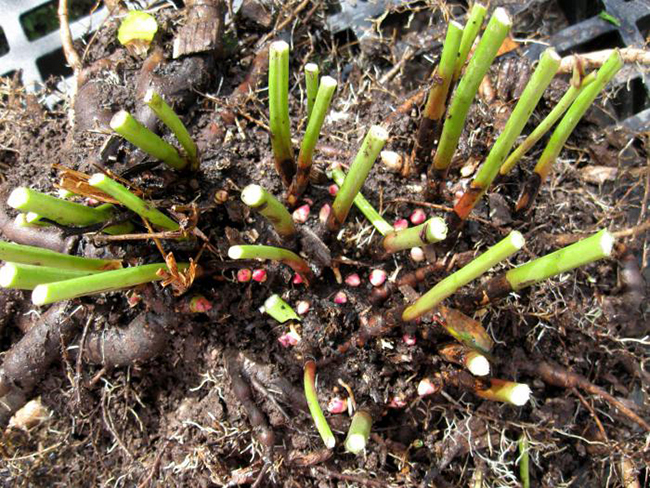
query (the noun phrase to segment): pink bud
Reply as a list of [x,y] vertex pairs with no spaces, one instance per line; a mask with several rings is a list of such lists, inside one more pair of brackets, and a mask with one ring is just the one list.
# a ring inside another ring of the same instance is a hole
[[342,291],[340,291],[336,293],[334,297],[334,302],[337,304],[344,304],[347,302],[347,298],[346,294]]
[[130,308],[132,308],[136,306],[142,299],[141,295],[135,292],[132,293],[132,294],[128,296],[127,302]]
[[402,230],[408,228],[408,221],[405,219],[401,218],[401,219],[396,220],[393,225],[395,231]]
[[297,273],[295,273],[293,279],[292,278],[292,283],[297,285],[298,284],[302,284],[303,282],[303,278]]
[[376,287],[382,285],[386,280],[387,279],[387,275],[385,271],[378,269],[373,269],[370,274],[370,275],[369,279],[372,285]]
[[237,271],[237,280],[240,282],[244,283],[250,281],[250,280],[252,276],[251,270],[247,268],[243,268]]
[[310,211],[310,206],[306,204],[299,207],[293,212],[292,217],[295,223],[304,223],[307,221]]
[[425,212],[421,209],[419,208],[414,210],[410,217],[410,221],[415,225],[418,225],[423,223],[426,219],[426,215]]
[[326,224],[330,214],[331,210],[331,206],[328,204],[324,204],[319,213],[319,220],[322,224]]
[[310,303],[307,301],[302,300],[304,301],[299,301],[296,305],[296,310],[299,315],[304,315],[309,311],[310,307]]
[[418,385],[417,391],[419,396],[422,397],[427,396],[433,394],[437,392],[437,388],[433,384],[429,378],[423,378]]
[[388,405],[389,408],[399,409],[404,408],[407,404],[403,397],[403,395],[395,395],[391,400]]
[[283,347],[295,346],[301,341],[301,337],[295,330],[291,330],[278,338],[278,340]]
[[91,206],[95,206],[99,204],[100,203],[99,200],[96,199],[91,197],[87,197],[89,198],[86,198],[86,203]]
[[257,282],[261,283],[265,282],[267,278],[267,274],[266,270],[262,269],[254,269],[252,273],[252,279]]
[[339,397],[333,397],[329,402],[327,406],[327,411],[332,414],[338,414],[343,413],[347,411],[347,399],[342,399]]
[[412,260],[416,262],[420,262],[424,260],[425,259],[425,255],[423,249],[419,247],[415,247],[410,250],[410,255]]
[[356,273],[355,273],[348,275],[345,279],[345,283],[350,286],[352,287],[356,287],[360,285],[361,283],[360,276]]
[[414,335],[408,334],[404,334],[402,338],[404,343],[408,346],[414,346],[416,343],[416,338]]
[[192,297],[190,301],[189,308],[191,312],[196,313],[202,313],[207,312],[212,309],[212,303],[202,295],[197,295]]
[[338,185],[334,184],[333,184],[328,187],[328,191],[331,196],[335,196],[337,193],[339,189]]

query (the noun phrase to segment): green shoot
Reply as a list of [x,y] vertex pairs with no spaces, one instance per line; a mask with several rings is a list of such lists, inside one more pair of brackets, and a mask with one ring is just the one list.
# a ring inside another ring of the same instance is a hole
[[271,43],[269,55],[269,78],[268,82],[271,140],[276,170],[286,187],[290,185],[295,172],[294,157],[291,142],[291,133],[288,102],[289,80],[289,45],[282,40]]
[[475,394],[482,398],[490,400],[509,403],[516,406],[524,406],[529,400],[531,391],[528,385],[494,378],[490,378],[490,386],[486,389],[475,389]]
[[300,320],[299,316],[295,312],[278,294],[273,294],[265,301],[263,306],[259,310],[266,313],[279,322],[283,323],[289,320]]
[[413,304],[405,309],[402,315],[403,321],[412,321],[432,310],[443,300],[455,292],[461,287],[480,276],[495,265],[507,258],[523,247],[525,241],[523,236],[517,231],[512,231],[508,236],[462,268],[451,275],[447,276]]
[[[372,206],[360,192],[354,197],[354,204],[364,216],[368,219],[378,232],[384,236],[394,231],[393,226],[386,221]],[[339,165],[333,165],[331,169],[332,178],[340,188],[342,187],[346,178],[345,174]]]
[[145,94],[144,101],[164,124],[172,131],[183,148],[189,160],[193,170],[197,170],[199,166],[198,154],[198,150],[187,129],[173,109],[167,104],[159,94],[150,88]]
[[307,103],[307,121],[310,119],[319,88],[319,66],[313,63],[307,63],[304,68]]
[[469,109],[480,84],[488,70],[499,48],[511,29],[511,20],[507,12],[502,8],[497,8],[493,14],[463,76],[455,92],[446,118],[438,147],[434,159],[433,167],[442,179],[450,165],[461,135]]
[[594,81],[582,90],[555,129],[534,169],[534,173],[526,183],[523,191],[516,205],[516,211],[521,214],[530,210],[542,183],[550,173],[556,160],[568,138],[584,114],[607,84],[624,65],[619,50],[614,50],[607,60],[598,71]]
[[381,243],[387,252],[392,253],[402,250],[426,245],[444,240],[447,236],[447,226],[443,218],[435,217],[417,226],[397,231],[393,231],[387,234]]
[[278,235],[284,239],[290,239],[294,237],[296,232],[295,226],[291,216],[287,209],[272,195],[261,186],[252,184],[247,186],[242,192],[241,198],[244,203],[257,211],[270,221]]
[[478,3],[474,3],[463,31],[463,35],[460,44],[457,61],[455,67],[453,81],[455,82],[459,79],[467,58],[481,27],[487,11],[486,7]]
[[183,169],[187,166],[188,162],[181,157],[176,149],[171,145],[142,125],[126,111],[123,110],[114,115],[110,123],[111,128],[117,133],[131,143],[153,157],[164,162],[171,167],[179,170]]
[[117,200],[126,207],[137,214],[146,219],[154,225],[164,229],[174,231],[179,230],[180,226],[149,203],[144,201],[132,193],[124,186],[101,173],[96,173],[87,182],[92,186],[101,190]]
[[345,221],[354,200],[364,183],[376,159],[388,138],[388,132],[383,128],[379,126],[372,126],[369,130],[355,158],[345,179],[336,196],[327,224],[328,228],[332,231],[337,231]]
[[502,132],[499,136],[469,187],[454,207],[455,214],[462,220],[466,219],[483,194],[487,191],[497,175],[513,145],[528,121],[544,92],[558,70],[560,63],[560,58],[553,49],[547,49],[543,54],[538,65],[507,122]]
[[33,290],[37,285],[70,279],[94,273],[96,271],[65,269],[14,263],[6,263],[0,270],[0,286],[4,288],[29,290]]
[[529,458],[529,444],[526,436],[523,432],[518,442],[519,454],[519,469],[522,488],[530,488]]
[[87,258],[72,256],[37,247],[17,244],[8,242],[0,241],[0,259],[9,262],[27,264],[38,266],[46,266],[64,269],[77,270],[100,271],[107,271],[121,268],[122,264],[120,260],[110,260]]
[[152,15],[142,11],[132,10],[125,17],[122,21],[118,30],[118,40],[122,45],[132,48],[137,54],[145,54],[153,39],[158,29],[157,23],[155,19]]
[[318,399],[315,382],[316,372],[316,365],[314,361],[310,360],[305,363],[304,372],[304,389],[307,402],[312,418],[321,437],[327,449],[333,449],[336,444],[336,440],[330,428],[319,404]]
[[310,172],[312,166],[314,150],[326,115],[333,95],[337,85],[336,79],[324,75],[321,79],[315,102],[303,139],[298,159],[298,165],[295,177],[289,189],[287,197],[288,204],[293,207],[308,185]]
[[[163,263],[152,264],[120,269],[66,280],[47,284],[41,284],[35,287],[32,293],[32,302],[36,305],[43,305],[93,294],[115,291],[134,286],[163,279],[161,271],[168,272],[168,267]],[[185,263],[178,263],[178,269],[183,270],[189,266]]]
[[362,410],[358,410],[354,415],[344,444],[347,451],[355,455],[357,455],[365,450],[370,433],[372,424],[372,417],[369,412]]

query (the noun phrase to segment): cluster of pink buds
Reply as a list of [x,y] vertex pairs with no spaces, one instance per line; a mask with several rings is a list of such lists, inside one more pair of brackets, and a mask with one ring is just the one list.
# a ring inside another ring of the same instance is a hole
[[203,313],[207,312],[212,309],[213,305],[207,298],[202,295],[194,295],[190,300],[189,304],[189,308],[192,313]]
[[290,332],[287,332],[278,338],[278,340],[282,346],[286,348],[291,346],[295,346],[300,343],[301,339],[300,335],[298,333],[295,329],[291,328]]
[[299,315],[303,315],[307,314],[310,309],[310,304],[308,301],[302,300],[303,301],[299,301],[296,305],[296,311]]
[[319,212],[319,220],[322,224],[326,224],[328,219],[331,212],[331,206],[328,204],[324,204],[321,208]]
[[384,271],[380,269],[373,269],[370,274],[369,279],[372,285],[376,287],[383,285],[387,278],[387,273]]
[[346,412],[348,408],[348,402],[346,398],[341,398],[337,396],[332,398],[329,402],[327,406],[327,411],[332,414],[340,414]]
[[343,304],[347,303],[347,295],[342,291],[340,291],[335,294],[334,299],[334,303],[339,304]]
[[426,214],[422,209],[418,208],[414,210],[409,218],[412,224],[417,225],[423,224],[426,219]]
[[409,334],[404,334],[402,338],[404,343],[408,346],[415,346],[417,341],[416,336]]
[[402,218],[398,219],[394,222],[393,227],[395,231],[403,230],[407,228],[408,228],[408,221],[405,219]]
[[267,279],[267,274],[266,270],[262,269],[254,269],[252,273],[252,279],[257,282],[262,283],[266,281]]
[[405,407],[406,407],[407,403],[405,398],[403,394],[398,394],[393,397],[390,401],[388,405],[389,408],[397,409],[401,409]]
[[361,280],[358,274],[356,273],[352,273],[345,278],[345,283],[350,286],[353,287],[357,287],[361,284]]
[[295,273],[292,280],[292,283],[298,285],[298,284],[302,284],[304,282],[302,277],[297,273]]
[[339,188],[338,185],[334,184],[333,184],[328,187],[328,191],[331,196],[335,196],[338,192]]
[[247,268],[243,268],[237,271],[237,281],[243,283],[247,282],[251,280],[252,274],[251,270]]
[[423,378],[418,385],[417,391],[419,396],[422,397],[430,395],[436,393],[438,389],[436,387],[429,378]]

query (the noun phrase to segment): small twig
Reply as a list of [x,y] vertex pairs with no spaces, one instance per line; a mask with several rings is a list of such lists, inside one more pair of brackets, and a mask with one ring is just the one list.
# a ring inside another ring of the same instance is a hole
[[608,437],[604,428],[599,418],[594,409],[579,392],[576,388],[572,388],[572,392],[578,397],[580,401],[590,413],[596,423],[598,428],[602,435],[605,441],[609,441]]
[[86,339],[88,332],[89,327],[92,322],[94,318],[94,314],[90,313],[83,330],[81,338],[79,342],[79,348],[77,358],[76,360],[75,381],[76,394],[78,405],[81,405],[80,383],[82,376],[82,364],[83,350]]
[[631,228],[625,229],[611,233],[617,238],[634,236],[650,229],[650,220],[640,225],[635,226]]
[[[578,55],[570,55],[562,58],[558,73],[571,73],[575,65],[580,62],[584,65],[585,69],[592,67],[599,67],[603,65],[613,51],[613,48],[589,53],[582,53]],[[644,49],[634,48],[624,48],[619,50],[622,58],[625,63],[633,64],[650,65],[650,51]]]
[[73,69],[76,75],[81,70],[82,66],[81,60],[73,45],[72,35],[70,29],[68,15],[68,4],[67,0],[59,0],[58,11],[58,16],[60,24],[60,35],[65,58],[67,62]]
[[169,440],[165,440],[165,441],[161,447],[158,451],[154,460],[151,468],[148,474],[138,486],[138,488],[146,488],[153,479],[158,471],[161,461],[163,455],[166,449],[170,442]]

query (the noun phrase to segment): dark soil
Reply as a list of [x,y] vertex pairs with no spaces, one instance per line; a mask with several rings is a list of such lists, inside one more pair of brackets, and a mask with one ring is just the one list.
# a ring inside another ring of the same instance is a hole
[[[383,268],[393,280],[428,263],[414,263],[407,252],[377,260],[378,234],[355,208],[337,238],[328,240],[317,214],[331,200],[325,168],[332,161],[348,166],[369,126],[387,122],[391,137],[385,148],[409,155],[416,135],[419,104],[401,114],[393,112],[425,85],[445,31],[443,17],[463,10],[418,4],[390,14],[378,25],[380,35],[357,43],[327,31],[323,6],[307,3],[280,32],[271,29],[300,6],[300,1],[269,9],[248,1],[246,9],[227,25],[221,52],[172,59],[172,40],[185,18],[183,11],[164,9],[156,12],[160,32],[147,60],[129,54],[116,40],[117,21],[108,21],[88,50],[74,106],[62,102],[48,111],[15,80],[1,79],[0,157],[3,199],[17,185],[52,192],[58,180],[54,162],[91,175],[101,168],[123,176],[161,208],[194,204],[199,212],[198,225],[214,249],[205,248],[198,262],[204,271],[181,297],[159,286],[77,299],[68,306],[74,333],[60,341],[60,356],[29,393],[46,407],[49,417],[29,430],[8,427],[1,442],[0,483],[4,486],[232,486],[478,486],[520,486],[517,443],[523,434],[529,439],[531,486],[648,486],[647,432],[603,399],[584,390],[550,385],[535,370],[543,360],[580,374],[648,420],[648,288],[638,271],[648,280],[648,232],[626,232],[645,222],[650,177],[645,137],[607,127],[611,106],[598,102],[574,132],[528,218],[516,219],[511,210],[544,145],[538,144],[512,174],[491,188],[454,243],[426,249],[427,262],[443,264],[415,288],[420,293],[516,228],[526,236],[527,246],[510,260],[507,267],[544,255],[602,228],[622,231],[615,259],[604,260],[526,290],[480,310],[469,311],[494,337],[492,375],[529,384],[535,398],[522,408],[480,399],[456,381],[426,399],[417,397],[418,381],[442,371],[451,377],[458,367],[444,362],[435,350],[450,339],[432,322],[398,326],[341,354],[339,349],[370,320],[408,302],[398,289],[384,302],[371,301],[370,270]],[[327,242],[333,259],[330,268],[317,263],[312,247],[299,242],[293,248],[309,257],[317,278],[308,286],[292,283],[293,273],[283,265],[226,261],[228,246],[245,243],[283,245],[265,220],[240,202],[239,192],[253,182],[280,197],[285,189],[274,169],[269,137],[265,70],[258,86],[242,87],[267,39],[292,40],[290,108],[293,135],[299,140],[306,126],[302,66],[311,60],[340,83],[321,136],[312,183],[299,204],[309,203],[312,212],[305,226]],[[107,131],[112,113],[125,108],[156,125],[138,101],[148,86],[156,86],[174,106],[201,147],[201,171],[189,175],[171,171]],[[499,58],[490,72],[496,99],[476,98],[450,174],[449,196],[466,185],[502,128],[530,68],[517,50]],[[320,404],[353,391],[355,402],[374,414],[373,434],[365,454],[354,458],[341,446],[351,418],[347,414],[327,415],[339,445],[327,453],[301,398],[304,361],[317,360]],[[425,201],[425,167],[405,179],[377,162],[362,192],[391,223],[421,207],[429,216],[444,215],[452,200]],[[76,255],[120,257],[133,264],[163,260],[153,240],[113,242],[88,234],[72,241]],[[6,352],[45,310],[34,310],[28,293],[0,290],[0,342]],[[265,299],[277,292],[291,305],[306,299],[311,309],[295,326],[303,341],[285,349],[277,339],[290,329],[258,311]],[[554,1],[538,2],[515,21],[517,37],[544,37],[566,26]],[[545,95],[525,133],[546,115],[566,88],[569,78],[559,76]],[[161,242],[181,262],[197,256],[203,240]],[[235,272],[242,267],[266,268],[266,282],[238,283]],[[207,313],[190,313],[189,300],[200,293],[213,305]],[[111,339],[131,344],[105,357],[101,341]],[[356,289],[338,281],[356,271],[362,278]],[[631,467],[640,484],[624,483],[621,466]],[[415,54],[383,81],[408,48]],[[16,214],[4,207],[3,230]],[[344,289],[346,304],[334,304],[333,296]],[[138,326],[148,351],[137,350]],[[405,334],[416,336],[416,345],[406,345]],[[463,306],[460,298],[450,298],[448,306]],[[507,268],[500,265],[486,279]]]

